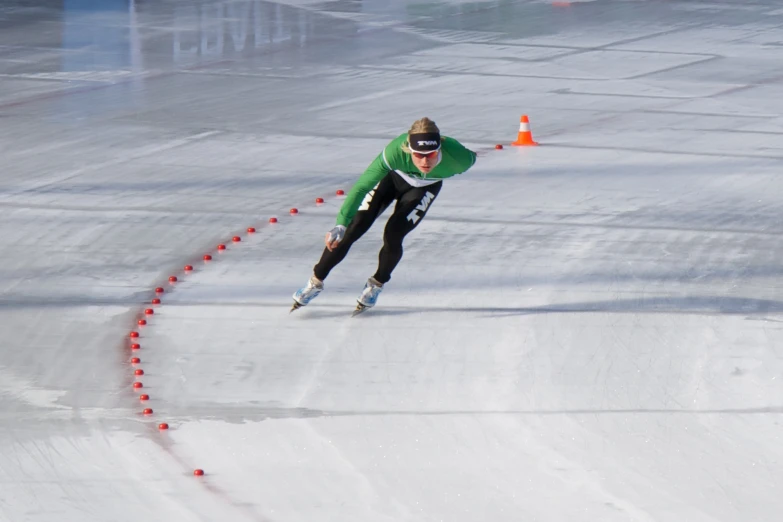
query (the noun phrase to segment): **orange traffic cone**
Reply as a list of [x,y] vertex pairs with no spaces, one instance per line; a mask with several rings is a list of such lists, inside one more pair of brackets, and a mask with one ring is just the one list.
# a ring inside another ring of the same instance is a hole
[[530,129],[529,119],[527,115],[522,115],[520,119],[520,126],[517,141],[513,142],[512,145],[517,146],[536,146],[540,144],[534,141],[533,140],[532,133]]

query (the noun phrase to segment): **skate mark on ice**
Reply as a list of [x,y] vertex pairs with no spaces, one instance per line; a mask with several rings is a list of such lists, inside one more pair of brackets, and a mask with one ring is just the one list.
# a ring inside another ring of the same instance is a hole
[[303,407],[261,407],[253,411],[244,406],[241,411],[232,412],[224,407],[204,408],[189,408],[180,412],[172,410],[169,418],[178,421],[192,420],[198,412],[198,419],[218,420],[237,423],[260,422],[269,420],[308,419],[331,417],[374,416],[494,416],[501,415],[524,416],[593,415],[638,415],[665,414],[692,415],[762,415],[783,413],[783,405],[775,406],[740,408],[685,409],[679,408],[643,408],[597,409],[584,408],[572,409],[514,409],[496,410],[492,409],[482,410],[322,410]]
[[[739,315],[752,316],[756,314],[765,316],[765,320],[772,320],[768,315],[783,312],[783,301],[719,296],[685,296],[681,297],[644,297],[620,300],[592,301],[523,307],[477,306],[466,307],[456,306],[380,306],[362,315],[368,318],[374,316],[396,316],[429,313],[470,313],[486,315],[492,317],[560,313],[574,314],[581,313],[644,314],[704,315]],[[330,305],[329,310],[322,310],[322,307],[309,310],[307,317],[313,319],[327,319],[350,316],[350,308]]]

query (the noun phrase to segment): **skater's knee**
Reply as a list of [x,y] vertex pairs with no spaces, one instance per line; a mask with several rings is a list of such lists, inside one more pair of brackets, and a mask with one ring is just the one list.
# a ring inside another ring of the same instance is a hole
[[389,251],[395,253],[402,252],[403,248],[403,242],[404,236],[396,234],[390,234],[386,233],[388,234],[384,234],[384,240],[383,247]]
[[383,239],[385,245],[393,246],[396,245],[402,245],[405,236],[407,232],[405,225],[397,220],[390,220],[384,230]]

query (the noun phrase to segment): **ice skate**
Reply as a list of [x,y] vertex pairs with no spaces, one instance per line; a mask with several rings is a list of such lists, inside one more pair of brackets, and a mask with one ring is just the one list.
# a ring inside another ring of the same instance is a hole
[[384,286],[374,278],[372,277],[367,281],[363,290],[357,300],[357,306],[353,314],[356,315],[374,306]]
[[316,297],[320,294],[324,287],[323,282],[319,280],[314,276],[312,276],[305,287],[301,288],[294,293],[293,296],[294,303],[290,311],[292,312],[303,306],[305,306]]

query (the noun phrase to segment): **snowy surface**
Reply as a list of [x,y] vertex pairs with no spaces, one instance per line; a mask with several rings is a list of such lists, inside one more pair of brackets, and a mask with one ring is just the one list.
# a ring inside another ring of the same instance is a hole
[[[777,1],[496,1],[466,2],[258,0],[131,2],[4,2],[0,9],[0,521],[362,521],[774,522],[783,518],[783,388],[782,179],[783,141],[783,11]],[[423,115],[483,154],[471,172],[447,182],[424,222],[406,241],[406,255],[373,311],[351,319],[355,298],[375,268],[383,222],[377,224],[326,281],[326,290],[311,306],[288,315],[292,292],[307,281],[341,201],[334,191],[348,188],[385,143]],[[520,114],[529,114],[538,148],[492,148],[515,140]],[[167,289],[145,328],[134,326],[161,284]],[[128,332],[139,329],[141,350],[131,352]]]

